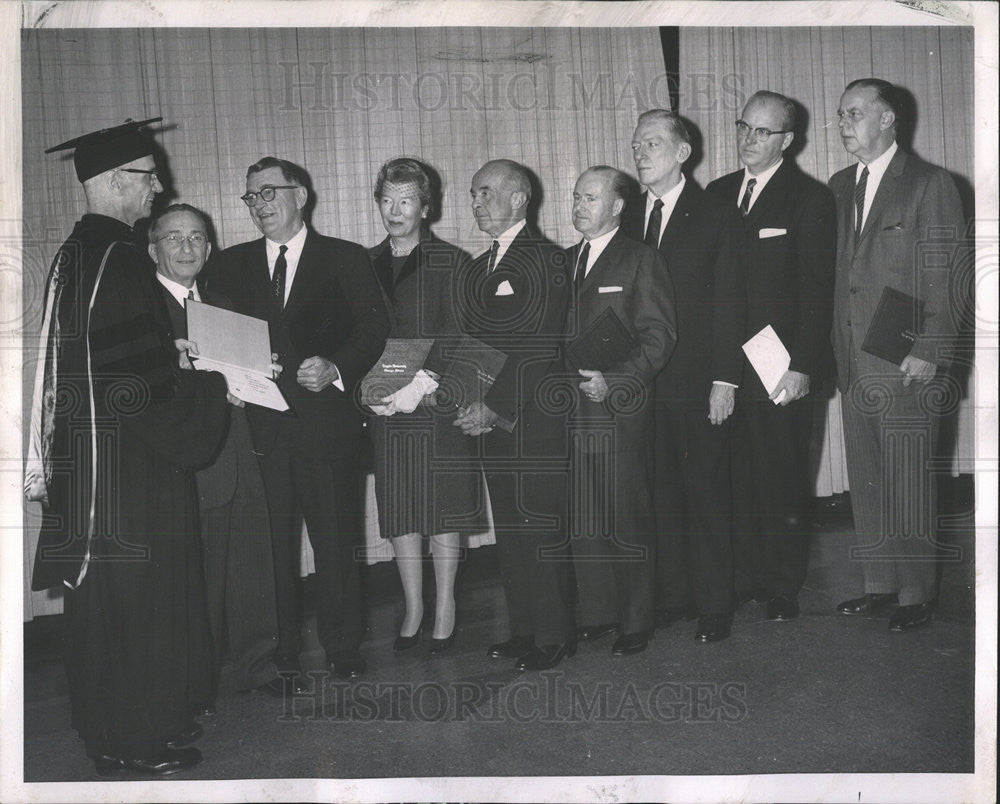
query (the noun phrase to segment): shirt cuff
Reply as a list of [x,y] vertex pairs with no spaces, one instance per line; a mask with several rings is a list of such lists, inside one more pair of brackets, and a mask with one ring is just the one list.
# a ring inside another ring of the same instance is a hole
[[739,388],[738,384],[731,383],[725,381],[717,380],[713,381],[713,385],[726,386],[726,387]]
[[332,382],[332,385],[339,389],[342,392],[346,392],[345,385],[344,386],[342,375],[334,363],[334,368],[336,369],[338,374],[337,379]]

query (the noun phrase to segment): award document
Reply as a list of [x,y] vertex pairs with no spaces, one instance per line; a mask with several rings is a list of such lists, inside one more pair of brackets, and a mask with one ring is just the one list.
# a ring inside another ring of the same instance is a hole
[[[498,350],[469,335],[464,335],[456,345],[443,348],[443,356],[451,359],[448,366],[441,378],[438,390],[438,399],[453,403],[462,408],[474,402],[482,402],[506,363],[507,354]],[[513,432],[515,422],[502,417],[497,422],[496,426],[508,432]]]
[[190,357],[196,369],[221,372],[226,377],[229,393],[242,401],[281,411],[289,410],[289,405],[272,377],[269,330],[267,321],[189,299],[185,305],[188,325],[188,338],[197,344],[199,355]]
[[637,347],[638,343],[625,326],[613,308],[607,307],[567,348],[567,359],[574,368],[605,372],[628,358]]
[[[747,358],[758,375],[767,392],[771,394],[789,367],[790,363],[790,355],[771,325],[767,325],[742,346]],[[784,389],[773,402],[778,405],[785,396]]]
[[923,323],[923,302],[919,302],[913,296],[886,285],[861,347],[863,351],[886,360],[896,366],[900,365],[905,357],[910,354]]
[[361,402],[366,405],[379,405],[383,403],[383,399],[408,385],[423,366],[429,352],[434,343],[434,339],[405,339],[389,338],[381,356],[361,382]]

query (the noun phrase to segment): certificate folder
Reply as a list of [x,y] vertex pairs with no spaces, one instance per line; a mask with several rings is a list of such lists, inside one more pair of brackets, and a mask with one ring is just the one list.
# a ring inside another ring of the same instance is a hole
[[383,399],[408,385],[422,367],[434,343],[433,339],[405,339],[389,338],[382,355],[361,382],[361,403],[367,405],[383,405]]
[[282,411],[289,410],[289,405],[272,377],[269,327],[266,321],[188,298],[185,305],[188,329],[188,338],[198,345],[198,355],[191,356],[195,369],[221,372],[226,377],[229,393],[242,401]]
[[[454,346],[448,346],[443,349],[443,356],[451,359],[442,375],[438,392],[438,403],[452,403],[459,407],[465,407],[475,402],[482,402],[506,363],[507,354],[469,335],[464,335]],[[495,425],[509,432],[514,428],[515,423],[502,418]]]
[[[742,348],[768,394],[772,394],[790,366],[790,355],[772,326],[768,324],[744,344]],[[785,393],[784,389],[773,402],[778,405],[784,399]]]
[[571,366],[577,369],[594,370],[604,372],[627,359],[638,346],[638,342],[627,329],[613,308],[608,307],[576,338],[567,346],[567,357]]
[[923,325],[924,303],[897,289],[886,286],[862,344],[862,350],[898,366],[910,353]]

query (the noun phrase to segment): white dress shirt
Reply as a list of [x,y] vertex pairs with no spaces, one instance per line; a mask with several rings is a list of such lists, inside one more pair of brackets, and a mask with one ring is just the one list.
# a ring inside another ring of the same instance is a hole
[[[587,264],[584,274],[584,278],[589,274],[592,268],[620,227],[617,227],[595,238],[588,240],[585,238],[578,243],[577,254],[577,260],[579,260],[579,256],[585,243],[589,243],[590,247]],[[575,278],[576,265],[574,268],[574,280]]]
[[280,245],[287,246],[285,255],[286,265],[283,305],[287,303],[292,288],[295,275],[307,235],[307,228],[304,223],[299,231],[284,244],[277,243],[269,239],[265,238],[269,275],[273,280],[275,263],[279,255]]
[[[526,219],[522,219],[494,238],[498,243],[498,250],[496,260],[494,267],[498,264],[519,232],[526,226]],[[493,245],[491,243],[491,247],[484,253],[488,254]]]
[[[884,153],[867,164],[868,172],[862,224],[866,221],[881,180],[898,148],[895,140]],[[856,183],[860,180],[861,174],[865,166],[863,162],[859,162],[856,171]]]
[[753,207],[765,186],[783,162],[783,158],[779,158],[778,162],[759,174],[751,174],[749,168],[744,167],[744,177],[736,201],[738,206],[741,202],[748,183],[751,178],[756,179],[756,183],[748,205],[748,211]]
[[[662,202],[660,231],[657,240],[658,245],[679,197],[686,183],[686,178],[682,172],[680,180],[673,188],[659,198]],[[643,234],[648,227],[649,219],[657,198],[647,187],[647,198],[643,229]]]
[[194,300],[201,302],[201,298],[196,284],[189,288],[157,272],[156,277],[162,286],[167,289],[170,293],[178,302],[183,308],[188,297],[189,292],[192,292]]

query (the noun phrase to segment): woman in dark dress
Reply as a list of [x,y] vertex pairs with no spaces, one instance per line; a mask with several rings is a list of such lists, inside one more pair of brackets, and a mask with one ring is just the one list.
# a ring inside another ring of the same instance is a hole
[[436,586],[436,605],[430,653],[439,653],[453,644],[455,615],[454,586],[462,536],[483,530],[476,444],[453,425],[455,406],[436,403],[435,388],[445,367],[449,344],[454,345],[460,336],[453,299],[454,278],[469,256],[462,250],[431,235],[427,220],[432,211],[432,184],[426,168],[415,160],[401,158],[385,163],[378,174],[374,194],[388,237],[370,251],[375,270],[391,303],[392,321],[391,339],[422,338],[435,340],[422,369],[412,383],[371,409],[377,414],[374,427],[376,493],[381,536],[392,540],[405,597],[406,613],[393,649],[398,652],[415,646],[421,638],[423,615],[422,572],[423,536],[429,536]]

